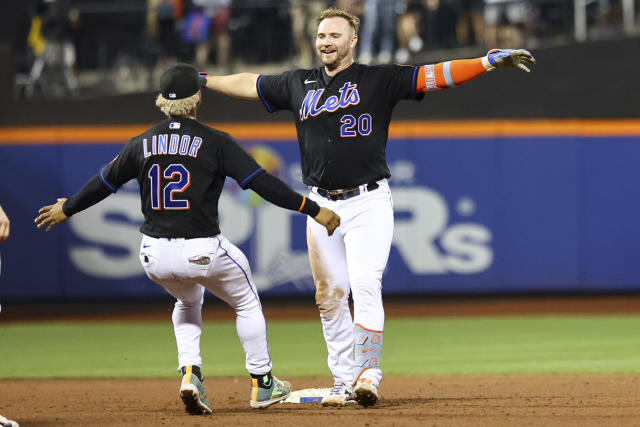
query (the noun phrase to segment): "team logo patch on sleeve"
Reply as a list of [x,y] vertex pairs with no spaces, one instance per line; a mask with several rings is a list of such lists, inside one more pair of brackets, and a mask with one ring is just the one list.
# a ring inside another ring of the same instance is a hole
[[181,123],[177,122],[171,122],[169,126],[170,129],[180,129],[181,125]]
[[196,256],[198,257],[193,257],[188,259],[188,262],[197,265],[208,265],[212,262],[211,261],[210,257],[206,256]]

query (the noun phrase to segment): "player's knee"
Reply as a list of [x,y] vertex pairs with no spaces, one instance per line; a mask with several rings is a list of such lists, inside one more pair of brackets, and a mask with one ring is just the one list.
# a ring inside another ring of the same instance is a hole
[[252,297],[246,297],[234,302],[229,303],[229,306],[235,311],[238,316],[243,317],[252,317],[252,315],[258,312],[262,312],[262,310],[259,299],[254,296]]
[[348,304],[348,293],[339,287],[330,286],[327,284],[319,287],[316,283],[316,293],[315,297],[316,303],[321,314],[325,316],[331,316],[331,314],[337,312],[343,307]]
[[175,304],[175,308],[179,308],[186,307],[184,308],[197,307],[202,306],[203,300],[204,290],[196,288],[197,289],[183,290],[175,290],[175,289],[170,292],[177,300]]
[[362,277],[356,279],[352,281],[351,288],[354,300],[358,299],[367,300],[375,300],[381,298],[381,285],[380,280],[374,277]]

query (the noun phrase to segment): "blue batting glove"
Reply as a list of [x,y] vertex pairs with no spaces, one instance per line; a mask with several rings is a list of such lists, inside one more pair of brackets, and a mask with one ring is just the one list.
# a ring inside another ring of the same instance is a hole
[[530,69],[524,64],[535,64],[535,58],[527,51],[523,49],[491,49],[487,55],[487,59],[492,66],[497,67],[516,67],[526,72],[530,72]]

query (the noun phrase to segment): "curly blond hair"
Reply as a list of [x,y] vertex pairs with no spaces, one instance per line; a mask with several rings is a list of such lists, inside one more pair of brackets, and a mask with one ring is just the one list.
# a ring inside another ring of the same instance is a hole
[[338,8],[332,6],[327,9],[323,10],[317,18],[315,22],[319,25],[324,19],[335,17],[340,17],[346,20],[354,30],[354,34],[358,35],[359,28],[360,24],[360,19],[356,16],[347,10]]
[[162,96],[162,94],[159,94],[154,104],[167,116],[189,116],[195,111],[201,99],[201,94],[199,90],[193,95],[184,99],[174,100],[167,99]]

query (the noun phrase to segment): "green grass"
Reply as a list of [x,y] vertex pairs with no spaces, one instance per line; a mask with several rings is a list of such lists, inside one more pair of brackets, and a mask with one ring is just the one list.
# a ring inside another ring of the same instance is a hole
[[[595,373],[640,372],[640,316],[540,316],[389,319],[386,324],[382,364],[386,375],[408,375],[562,373]],[[170,318],[164,323],[40,323],[8,324],[0,326],[0,378],[131,377],[176,377],[176,348]],[[287,377],[307,375],[329,376],[326,364],[326,349],[319,320],[269,322],[270,353],[274,362],[274,373]],[[203,327],[202,350],[205,376],[245,376],[244,355],[236,334],[234,322],[208,322]]]

